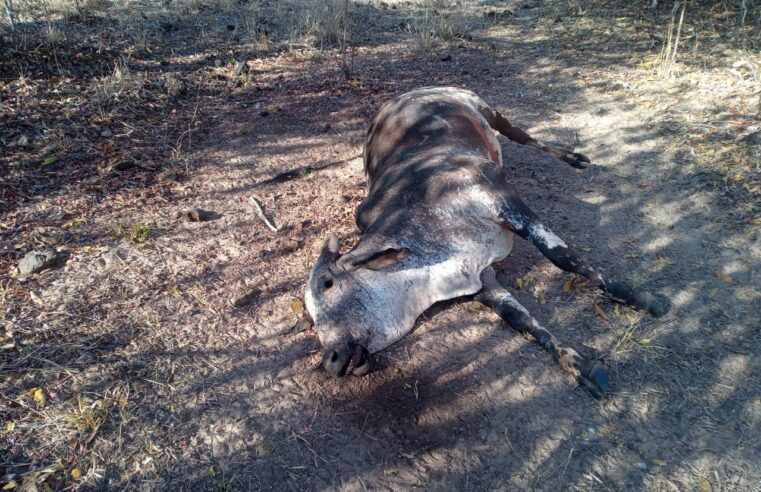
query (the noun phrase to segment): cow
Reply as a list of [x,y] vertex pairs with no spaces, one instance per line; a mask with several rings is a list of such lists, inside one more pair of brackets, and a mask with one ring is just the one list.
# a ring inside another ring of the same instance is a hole
[[511,252],[515,234],[531,242],[544,256],[561,269],[585,277],[614,300],[658,317],[669,311],[668,299],[607,278],[551,231],[519,197],[502,164],[502,154],[497,132],[520,144],[538,148],[579,169],[591,162],[586,156],[545,145],[518,128],[471,91],[452,87],[423,87],[401,95],[384,105],[372,122],[365,141],[364,166],[367,177],[368,195],[356,209],[355,220],[362,237],[349,252],[340,253],[338,236],[330,233],[310,274],[305,292],[305,304],[324,350],[322,365],[331,376],[364,375],[371,371],[373,353],[383,350],[410,332],[419,316],[437,302],[463,297],[482,302],[518,331],[531,335],[569,373],[596,398],[602,397],[611,386],[609,371],[601,361],[583,357],[562,342],[536,320],[496,278],[495,267],[501,265]]

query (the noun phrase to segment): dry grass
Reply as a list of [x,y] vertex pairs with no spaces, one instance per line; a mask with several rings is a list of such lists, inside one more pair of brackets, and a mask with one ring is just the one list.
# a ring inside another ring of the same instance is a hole
[[343,29],[343,14],[344,2],[341,0],[318,0],[305,8],[303,31],[306,36],[313,38],[315,46],[322,48],[332,47],[337,46],[341,38],[341,34]]
[[428,53],[442,44],[459,39],[467,34],[469,21],[462,9],[453,3],[446,0],[425,0],[420,10],[414,12],[407,26],[408,37],[413,51],[421,53]]
[[136,223],[130,226],[119,224],[112,230],[111,235],[116,239],[123,240],[133,245],[138,246],[143,245],[149,241],[155,234],[155,231],[153,227],[149,225]]
[[100,78],[93,81],[91,89],[98,104],[103,108],[116,104],[128,97],[133,96],[141,90],[144,84],[144,79],[141,75],[133,73],[129,66],[129,62],[126,58],[115,61],[114,67],[111,74]]

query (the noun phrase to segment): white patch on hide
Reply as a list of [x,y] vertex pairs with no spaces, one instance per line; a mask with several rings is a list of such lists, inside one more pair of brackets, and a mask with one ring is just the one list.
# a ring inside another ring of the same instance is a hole
[[559,247],[567,247],[566,243],[542,224],[540,223],[530,225],[530,234],[532,238],[537,240],[544,244],[547,248],[552,249]]

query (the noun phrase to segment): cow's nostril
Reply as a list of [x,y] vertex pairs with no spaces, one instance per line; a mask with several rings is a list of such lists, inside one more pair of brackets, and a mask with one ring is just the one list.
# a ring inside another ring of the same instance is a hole
[[333,351],[331,355],[330,361],[331,363],[335,363],[339,357],[337,352],[335,351]]
[[325,281],[324,284],[325,289],[328,289],[332,287],[333,285],[333,281],[329,279]]

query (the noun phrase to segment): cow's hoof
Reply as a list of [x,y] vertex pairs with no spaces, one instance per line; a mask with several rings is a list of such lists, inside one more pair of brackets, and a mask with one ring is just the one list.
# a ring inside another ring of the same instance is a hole
[[611,297],[618,302],[622,302],[630,306],[646,311],[654,317],[659,317],[665,315],[670,309],[670,300],[661,294],[656,295],[646,291],[636,290],[624,283],[620,282],[610,282],[604,288]]
[[591,163],[589,158],[583,154],[572,152],[568,152],[564,158],[564,160],[572,166],[579,169],[583,169],[587,167],[586,163],[587,164]]
[[611,379],[606,365],[599,361],[588,361],[581,369],[578,379],[581,386],[591,395],[597,399],[603,399],[611,387]]

